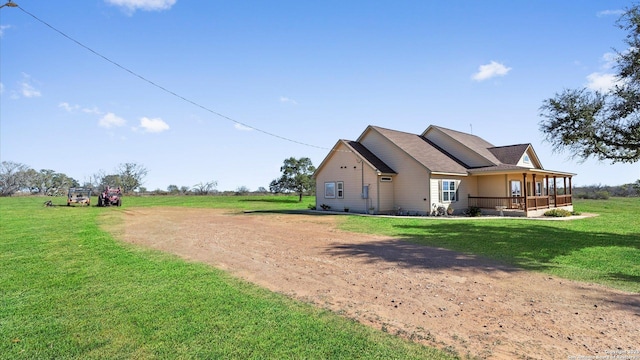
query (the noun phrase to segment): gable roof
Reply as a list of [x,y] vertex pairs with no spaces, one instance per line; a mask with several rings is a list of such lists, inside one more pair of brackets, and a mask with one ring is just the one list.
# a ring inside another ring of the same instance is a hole
[[[384,156],[386,152],[383,147],[394,147],[414,160],[433,174],[462,176],[477,175],[486,175],[498,173],[534,172],[543,174],[566,175],[572,176],[576,174],[563,172],[544,170],[531,144],[522,144],[502,146],[496,146],[477,136],[437,126],[431,125],[420,135],[369,125],[356,141],[342,139],[337,142],[313,174],[314,178],[334,154],[340,151],[352,152],[371,168],[380,175],[385,174],[392,175],[397,173],[378,156]],[[370,149],[374,145],[367,138],[373,131],[389,143],[378,144],[379,138],[373,136],[376,148],[382,151],[376,155]],[[528,154],[534,167],[520,166],[522,156]],[[343,145],[347,150],[337,149]]]
[[470,134],[433,125],[430,125],[421,135],[426,137],[430,131],[439,131],[454,141],[465,147],[472,152],[480,156],[493,165],[498,165],[502,162],[490,151],[487,149],[494,147],[494,145],[483,139],[475,135]]
[[499,161],[505,164],[516,165],[530,146],[530,144],[520,144],[516,145],[513,145],[496,147],[492,147],[488,149]]
[[467,174],[467,169],[464,164],[423,137],[418,135],[384,128],[376,126],[369,126],[365,132],[359,137],[358,142],[364,137],[368,130],[376,131],[411,157],[430,171],[435,172],[461,174]]
[[394,170],[386,164],[362,144],[354,141],[343,140],[353,151],[357,153],[363,158],[367,161],[379,172],[387,174],[397,174]]
[[[330,151],[330,152],[316,169],[311,177],[315,177],[320,171],[329,161],[336,152],[352,152],[362,159],[363,159],[365,163],[375,171],[381,174],[392,175],[397,174],[395,171],[380,159],[362,144],[351,140],[339,139]],[[341,145],[347,148],[347,150],[342,150],[338,149]]]

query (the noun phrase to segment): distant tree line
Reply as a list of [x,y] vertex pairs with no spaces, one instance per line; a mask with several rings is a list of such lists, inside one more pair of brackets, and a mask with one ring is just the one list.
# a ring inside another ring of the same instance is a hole
[[37,195],[56,196],[65,195],[70,187],[86,187],[94,189],[101,189],[107,186],[120,188],[125,193],[130,193],[140,188],[148,172],[144,166],[134,163],[123,163],[117,166],[111,174],[101,170],[90,176],[88,180],[81,183],[77,180],[65,174],[48,169],[42,169],[38,171],[24,164],[10,161],[1,161],[0,166],[0,196],[11,196],[19,192]]
[[280,177],[272,181],[268,190],[264,187],[260,187],[255,191],[251,191],[247,186],[240,186],[234,191],[227,191],[221,192],[217,190],[218,183],[214,180],[202,182],[189,186],[168,185],[166,191],[159,189],[149,191],[143,184],[148,171],[144,166],[136,163],[121,163],[111,172],[99,170],[81,183],[65,174],[46,169],[37,171],[24,164],[8,161],[2,161],[0,165],[0,196],[11,196],[18,193],[53,196],[66,195],[70,187],[84,187],[99,191],[107,187],[118,187],[126,194],[136,193],[154,195],[236,195],[294,193],[298,195],[301,202],[303,195],[315,195],[315,183],[312,178],[315,168],[310,159],[305,157],[298,159],[292,157],[285,160],[283,166],[279,169],[282,173]]
[[592,185],[588,186],[574,187],[573,191],[573,195],[575,198],[586,199],[607,199],[610,197],[636,197],[640,196],[640,180],[633,183],[615,186],[601,185]]

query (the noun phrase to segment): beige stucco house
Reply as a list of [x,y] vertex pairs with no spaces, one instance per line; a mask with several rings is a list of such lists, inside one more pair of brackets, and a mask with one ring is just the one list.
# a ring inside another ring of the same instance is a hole
[[438,207],[451,208],[458,214],[473,206],[481,208],[483,213],[501,213],[522,216],[538,216],[550,208],[562,208],[572,211],[571,179],[575,174],[544,169],[531,144],[522,144],[496,147],[478,136],[431,125],[420,135],[373,126],[368,126],[356,141],[339,140],[313,174],[317,185],[316,208],[363,213],[415,215],[431,215],[437,212]]

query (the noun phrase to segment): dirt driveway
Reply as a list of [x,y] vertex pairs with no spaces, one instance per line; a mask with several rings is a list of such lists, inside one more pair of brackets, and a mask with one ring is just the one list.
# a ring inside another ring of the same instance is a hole
[[335,228],[336,216],[277,214],[231,214],[220,210],[173,208],[130,209],[124,212],[124,229],[119,233],[125,241],[173,253],[190,260],[205,262],[271,290],[323,307],[371,326],[435,347],[452,349],[462,356],[497,359],[566,359],[570,356],[587,356],[592,358],[623,354],[632,359],[640,359],[640,295],[608,289],[601,286],[571,281],[521,270],[484,259],[443,249],[418,246],[392,238],[343,232]]

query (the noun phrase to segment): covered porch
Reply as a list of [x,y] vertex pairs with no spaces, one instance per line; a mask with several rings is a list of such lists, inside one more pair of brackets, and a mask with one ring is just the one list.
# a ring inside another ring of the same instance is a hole
[[503,196],[495,196],[495,189],[492,194],[479,184],[477,194],[468,194],[468,206],[481,208],[486,213],[514,216],[523,216],[527,217],[540,216],[549,209],[560,208],[573,211],[572,187],[572,177],[576,174],[548,171],[537,169],[533,169],[516,174],[512,171],[497,175],[493,173],[491,179],[503,179],[499,187],[505,189]]

